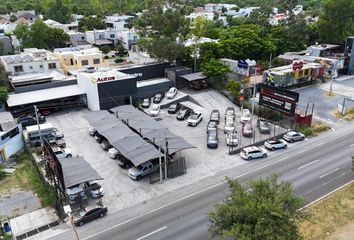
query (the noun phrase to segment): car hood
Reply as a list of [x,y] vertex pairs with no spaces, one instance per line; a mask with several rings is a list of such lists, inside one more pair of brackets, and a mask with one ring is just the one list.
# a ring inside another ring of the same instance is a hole
[[135,167],[133,167],[128,170],[129,174],[130,174],[134,176],[135,176],[140,174],[140,171]]
[[231,130],[234,129],[234,126],[225,126],[226,131],[227,130]]
[[72,150],[71,152],[71,149],[64,149],[64,152],[67,154],[71,154]]

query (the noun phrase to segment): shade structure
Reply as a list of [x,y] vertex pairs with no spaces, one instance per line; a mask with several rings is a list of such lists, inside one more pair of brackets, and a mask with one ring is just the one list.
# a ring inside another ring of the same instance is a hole
[[93,169],[89,163],[84,160],[84,158],[80,157],[75,157],[71,158],[59,158],[59,161],[61,165],[63,174],[65,188],[69,188],[79,184],[95,180],[103,180],[103,178]]

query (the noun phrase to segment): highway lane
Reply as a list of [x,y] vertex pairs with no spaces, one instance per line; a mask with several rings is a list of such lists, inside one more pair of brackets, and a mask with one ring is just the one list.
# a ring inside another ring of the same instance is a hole
[[[354,154],[354,135],[352,129],[343,133],[338,133],[331,137],[324,137],[310,140],[292,145],[286,150],[280,150],[276,153],[270,153],[267,159],[254,160],[242,171],[230,171],[225,176],[236,177],[243,182],[262,176],[267,176],[273,173],[279,173],[282,180],[291,181],[297,194],[304,196],[306,200],[313,201],[353,179],[350,156]],[[139,240],[160,239],[207,239],[208,235],[207,228],[208,221],[206,215],[215,204],[226,198],[228,191],[226,184],[217,180],[215,185],[206,184],[202,190],[196,190],[182,200],[176,201],[176,193],[171,193],[171,203],[161,201],[160,206],[149,212],[141,215],[143,206],[127,209],[121,212],[122,216],[117,217],[118,212],[78,229],[82,239],[135,239]],[[63,239],[71,232],[67,232],[53,239]],[[133,216],[135,211],[140,211],[140,215]],[[101,222],[101,227],[96,226]]]

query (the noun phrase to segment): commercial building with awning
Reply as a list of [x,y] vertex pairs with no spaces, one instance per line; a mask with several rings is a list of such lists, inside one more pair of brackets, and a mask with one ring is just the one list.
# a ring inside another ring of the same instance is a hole
[[74,85],[63,86],[57,87],[31,91],[19,93],[11,94],[8,95],[7,105],[11,108],[12,107],[38,103],[47,101],[69,97],[84,95],[87,93],[76,84]]
[[89,163],[84,160],[84,158],[80,157],[74,157],[72,158],[60,158],[58,159],[61,165],[63,177],[65,188],[69,188],[76,185],[87,182],[95,180],[103,180],[103,178],[93,169]]

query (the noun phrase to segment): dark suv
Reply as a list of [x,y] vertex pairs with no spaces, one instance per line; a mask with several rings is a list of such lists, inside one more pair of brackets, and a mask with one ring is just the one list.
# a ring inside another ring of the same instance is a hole
[[173,103],[169,106],[168,111],[169,114],[174,114],[179,111],[180,107],[180,104],[178,103]]
[[[27,127],[28,126],[36,125],[37,123],[36,118],[33,116],[22,116],[17,119],[17,123],[21,124],[23,128]],[[38,117],[39,123],[40,124],[44,123],[46,122],[46,118],[44,116],[40,116]]]

